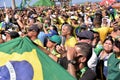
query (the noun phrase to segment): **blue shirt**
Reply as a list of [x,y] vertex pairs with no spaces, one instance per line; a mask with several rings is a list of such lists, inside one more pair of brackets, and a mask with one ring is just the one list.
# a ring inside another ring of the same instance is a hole
[[42,30],[38,35],[38,39],[44,44],[45,39],[47,36]]

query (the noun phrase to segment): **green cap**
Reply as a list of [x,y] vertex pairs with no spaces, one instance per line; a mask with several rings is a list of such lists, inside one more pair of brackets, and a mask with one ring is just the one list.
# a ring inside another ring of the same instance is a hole
[[54,35],[50,37],[49,36],[49,40],[58,44],[59,46],[61,43],[61,37],[58,35]]

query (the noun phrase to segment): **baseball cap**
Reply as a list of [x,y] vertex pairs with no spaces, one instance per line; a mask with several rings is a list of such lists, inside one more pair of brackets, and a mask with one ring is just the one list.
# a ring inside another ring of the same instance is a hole
[[87,25],[83,24],[81,25],[81,29],[87,29]]
[[89,31],[86,30],[86,31],[81,32],[77,34],[77,37],[80,39],[88,39],[93,40],[94,37],[93,32]]
[[48,39],[53,42],[58,44],[59,46],[61,43],[61,37],[58,35],[54,35],[48,38]]
[[37,32],[38,34],[40,31],[40,29],[37,24],[35,24],[28,28],[28,31],[33,31],[33,30]]

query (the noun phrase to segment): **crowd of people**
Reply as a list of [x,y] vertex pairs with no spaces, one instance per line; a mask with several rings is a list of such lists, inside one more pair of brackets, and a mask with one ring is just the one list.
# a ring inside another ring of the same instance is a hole
[[1,9],[0,12],[0,44],[4,43],[13,39],[20,37],[27,37],[40,47],[41,51],[42,50],[52,59],[71,74],[74,77],[79,80],[119,80],[120,76],[120,17],[119,8],[117,9],[113,8],[112,6],[108,4],[104,5],[100,5],[99,3],[92,3],[88,2],[90,3],[79,4],[75,4],[72,6],[66,6],[38,7],[28,7],[21,10],[17,9],[13,10],[11,8]]

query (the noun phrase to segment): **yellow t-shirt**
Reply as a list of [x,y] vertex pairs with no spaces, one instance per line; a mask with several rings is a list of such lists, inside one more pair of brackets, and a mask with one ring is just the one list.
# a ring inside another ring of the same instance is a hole
[[51,52],[50,50],[49,48],[46,50],[50,51],[52,55],[57,56],[55,57],[59,58],[61,57],[61,53],[60,55],[54,48]]
[[74,38],[76,37],[71,36],[70,38],[65,41],[65,47],[74,47],[77,42],[78,41]]
[[111,33],[113,29],[114,28],[107,27],[103,27],[105,26],[98,28],[94,28],[94,30],[98,32],[100,37],[101,42],[103,43],[103,42],[106,38],[109,32],[110,33]]
[[35,39],[33,42],[42,47],[43,47],[43,46],[42,42],[38,39]]
[[51,53],[58,58],[60,58],[62,56],[54,50],[51,52]]

